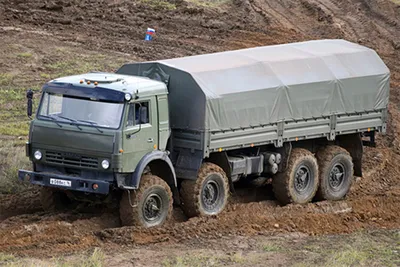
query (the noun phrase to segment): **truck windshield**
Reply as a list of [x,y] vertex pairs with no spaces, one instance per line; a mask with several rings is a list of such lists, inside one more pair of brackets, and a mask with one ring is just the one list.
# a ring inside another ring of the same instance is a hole
[[42,99],[38,115],[44,118],[51,117],[57,121],[87,125],[117,129],[120,124],[122,116],[124,103],[107,102],[88,99],[76,98],[71,96],[56,94],[52,94],[46,92]]

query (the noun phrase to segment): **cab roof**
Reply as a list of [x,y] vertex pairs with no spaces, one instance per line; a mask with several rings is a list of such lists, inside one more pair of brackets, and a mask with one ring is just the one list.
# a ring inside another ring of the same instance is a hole
[[[48,82],[48,85],[55,84],[69,84],[78,87],[88,88],[92,89],[97,87],[104,88],[121,92],[126,93],[134,94],[138,91],[138,95],[142,96],[164,94],[168,93],[166,86],[164,83],[149,79],[149,78],[134,76],[117,74],[113,73],[99,72],[93,72],[89,73],[58,78]],[[95,84],[97,81],[97,85]]]

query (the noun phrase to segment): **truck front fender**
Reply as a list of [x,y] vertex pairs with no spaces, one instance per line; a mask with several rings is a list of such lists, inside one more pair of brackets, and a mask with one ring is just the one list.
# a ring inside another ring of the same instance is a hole
[[135,170],[132,175],[131,180],[131,186],[138,189],[140,182],[141,178],[144,172],[146,167],[150,167],[152,174],[156,175],[163,179],[169,184],[171,188],[177,187],[177,182],[175,170],[173,165],[168,155],[168,152],[160,151],[153,151],[146,154],[139,162]]

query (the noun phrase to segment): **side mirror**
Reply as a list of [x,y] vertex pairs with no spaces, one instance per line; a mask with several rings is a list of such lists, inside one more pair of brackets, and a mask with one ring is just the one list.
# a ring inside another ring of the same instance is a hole
[[30,119],[32,115],[33,101],[33,91],[30,89],[28,89],[26,93],[27,101],[27,115]]

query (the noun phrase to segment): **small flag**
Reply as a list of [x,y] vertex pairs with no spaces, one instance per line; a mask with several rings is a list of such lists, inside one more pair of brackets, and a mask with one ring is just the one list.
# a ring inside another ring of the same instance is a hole
[[149,28],[147,28],[145,39],[147,41],[151,41],[153,38],[154,33],[155,35],[155,29]]

